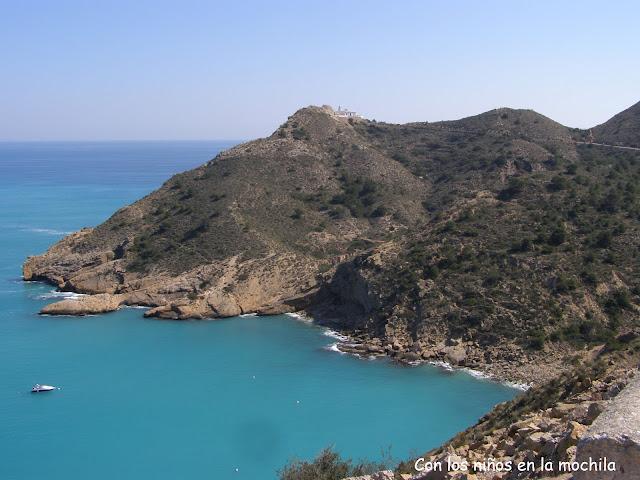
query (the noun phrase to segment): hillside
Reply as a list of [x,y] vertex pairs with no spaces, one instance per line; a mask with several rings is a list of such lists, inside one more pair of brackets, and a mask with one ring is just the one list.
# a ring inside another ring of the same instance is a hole
[[337,117],[329,107],[307,107],[295,113],[269,137],[234,147],[202,166],[169,179],[160,189],[116,213],[103,224],[66,237],[43,255],[29,258],[24,267],[24,279],[49,281],[62,289],[94,294],[79,301],[66,300],[45,307],[43,314],[78,314],[108,311],[126,303],[151,306],[146,315],[177,319],[231,316],[246,313],[266,314],[306,310],[317,320],[352,335],[354,342],[342,348],[356,353],[389,355],[403,361],[444,360],[519,381],[542,382],[551,377],[586,346],[606,343],[614,347],[620,334],[637,329],[640,286],[638,262],[640,154],[630,151],[615,151],[573,143],[574,131],[530,110],[500,109],[457,121],[399,125]]
[[606,122],[592,129],[594,135],[595,141],[602,143],[640,148],[640,101],[634,105],[616,115]]

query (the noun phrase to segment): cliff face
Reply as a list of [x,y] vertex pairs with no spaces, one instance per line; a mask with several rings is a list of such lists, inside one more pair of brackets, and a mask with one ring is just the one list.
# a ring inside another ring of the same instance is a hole
[[69,235],[42,255],[29,258],[24,265],[25,280],[46,280],[65,290],[101,295],[46,306],[42,313],[73,314],[104,312],[125,304],[150,305],[147,315],[176,319],[232,316],[247,312],[266,314],[307,310],[318,320],[357,336],[356,351],[382,353],[404,360],[437,359],[488,370],[502,376],[543,380],[561,366],[566,356],[589,344],[615,343],[616,336],[636,329],[640,283],[638,264],[640,158],[636,152],[575,145],[575,132],[533,111],[500,109],[457,121],[395,125],[359,119],[347,121],[326,108],[308,107],[295,113],[269,137],[234,147],[202,166],[169,179],[160,189],[118,212],[101,225]]

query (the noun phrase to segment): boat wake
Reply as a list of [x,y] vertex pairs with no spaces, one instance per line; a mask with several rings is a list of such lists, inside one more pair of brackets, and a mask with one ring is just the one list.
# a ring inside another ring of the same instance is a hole
[[29,227],[25,227],[20,230],[27,232],[38,233],[55,236],[69,235],[74,232],[68,231],[63,231],[54,229],[46,228]]

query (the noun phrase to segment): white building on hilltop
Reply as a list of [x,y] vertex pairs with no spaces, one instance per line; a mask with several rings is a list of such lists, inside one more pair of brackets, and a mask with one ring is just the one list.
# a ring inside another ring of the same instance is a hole
[[338,108],[335,112],[336,116],[343,118],[364,118],[356,112],[354,111],[350,111],[346,109],[342,109],[340,105]]

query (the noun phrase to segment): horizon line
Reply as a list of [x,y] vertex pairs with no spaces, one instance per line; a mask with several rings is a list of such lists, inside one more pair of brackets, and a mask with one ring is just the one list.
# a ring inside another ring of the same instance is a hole
[[147,139],[141,138],[143,139],[0,139],[0,143],[53,143],[90,142],[152,142],[242,142],[249,141],[246,139],[226,139],[222,138],[214,139],[216,138],[206,139]]

